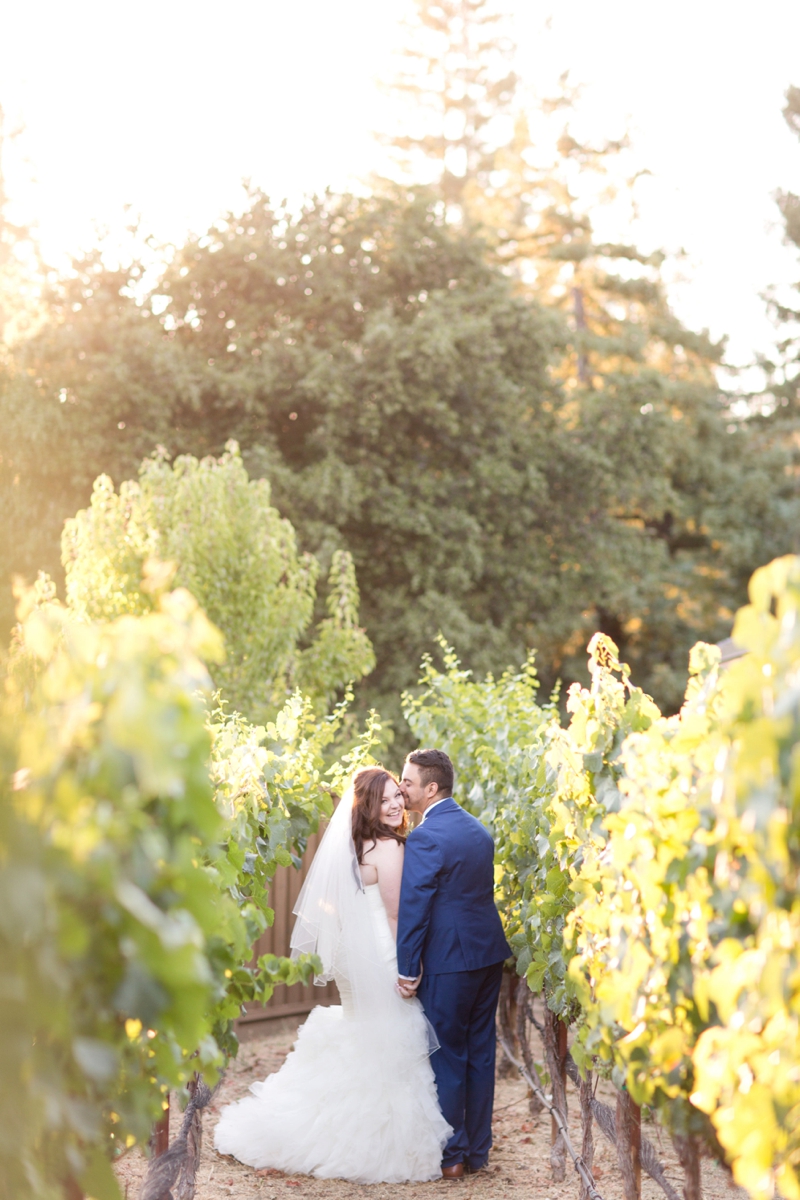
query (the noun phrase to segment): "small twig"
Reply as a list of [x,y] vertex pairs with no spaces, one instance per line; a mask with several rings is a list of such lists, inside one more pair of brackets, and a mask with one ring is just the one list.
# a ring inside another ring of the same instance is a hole
[[544,1026],[536,1017],[533,1010],[533,1006],[530,999],[526,998],[525,1004],[526,1014],[530,1022],[537,1030],[540,1034],[544,1034]]
[[528,1100],[528,1095],[520,1097],[510,1103],[498,1108],[494,1108],[493,1112],[496,1114],[507,1110]]

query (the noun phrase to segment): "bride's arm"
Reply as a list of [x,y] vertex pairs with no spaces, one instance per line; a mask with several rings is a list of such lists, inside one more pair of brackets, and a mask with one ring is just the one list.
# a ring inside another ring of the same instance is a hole
[[404,847],[392,839],[382,839],[371,857],[377,868],[379,890],[386,912],[392,935],[396,940],[398,914],[403,865]]

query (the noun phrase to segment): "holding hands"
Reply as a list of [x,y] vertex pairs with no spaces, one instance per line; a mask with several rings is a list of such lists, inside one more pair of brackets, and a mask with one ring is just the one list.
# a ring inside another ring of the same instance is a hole
[[414,997],[421,981],[422,976],[421,974],[415,979],[399,976],[395,987],[398,993],[404,998],[410,998]]

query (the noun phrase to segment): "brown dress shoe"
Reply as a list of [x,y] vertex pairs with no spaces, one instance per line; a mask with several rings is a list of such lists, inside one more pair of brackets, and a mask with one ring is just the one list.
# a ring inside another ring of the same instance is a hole
[[459,1162],[442,1168],[442,1177],[446,1179],[459,1179],[463,1177],[465,1172],[463,1162]]

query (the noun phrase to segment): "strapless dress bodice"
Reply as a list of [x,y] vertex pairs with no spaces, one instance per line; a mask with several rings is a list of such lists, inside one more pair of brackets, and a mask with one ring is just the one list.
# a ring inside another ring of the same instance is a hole
[[[384,965],[393,985],[397,975],[396,943],[390,928],[384,904],[380,894],[379,884],[364,885],[364,898],[369,910],[372,927],[380,962]],[[335,981],[339,992],[344,1016],[349,1019],[355,1016],[352,992],[347,975],[346,962],[341,961],[341,969],[335,971]]]
[[397,969],[396,948],[396,942],[391,930],[383,901],[381,897],[378,883],[370,885],[365,885],[365,895],[372,915],[373,927],[375,931],[381,956],[389,968],[393,976],[396,976]]

